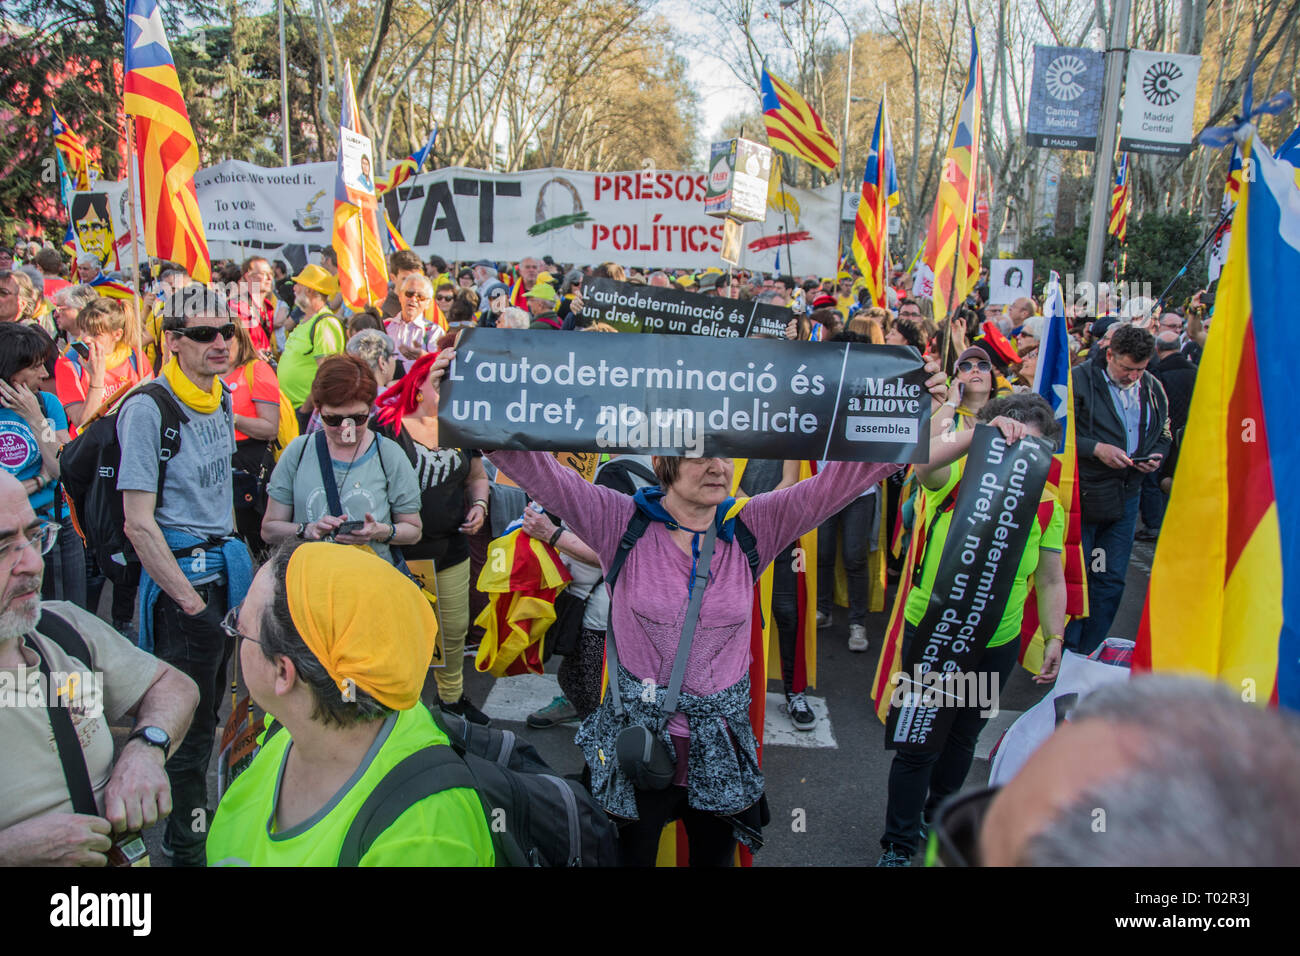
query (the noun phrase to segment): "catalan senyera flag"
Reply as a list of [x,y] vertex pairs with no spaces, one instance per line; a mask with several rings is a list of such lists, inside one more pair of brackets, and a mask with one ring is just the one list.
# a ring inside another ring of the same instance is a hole
[[78,191],[88,191],[91,187],[91,171],[99,172],[99,167],[91,159],[87,144],[76,132],[71,129],[56,109],[51,105],[52,127],[56,147],[66,170],[72,189]]
[[543,672],[544,651],[542,641],[556,617],[555,599],[573,578],[555,551],[548,543],[531,538],[519,528],[490,542],[486,561],[478,581],[479,589],[490,595],[488,603],[474,623],[485,630],[475,661],[476,669],[498,677]]
[[1295,168],[1249,140],[1242,144],[1243,162],[1253,159],[1255,175],[1242,182],[1228,257],[1218,288],[1213,326],[1200,363],[1172,492],[1152,567],[1148,593],[1133,660],[1134,670],[1194,673],[1218,679],[1257,704],[1300,709],[1300,499],[1286,490],[1300,469],[1300,444],[1289,438],[1293,418],[1294,357],[1300,344],[1300,327],[1288,319],[1300,294],[1300,197]]
[[124,112],[133,117],[145,244],[149,255],[181,264],[195,281],[206,284],[211,278],[209,253],[193,180],[200,163],[198,147],[179,85],[178,76],[165,33],[158,0],[127,0],[125,30]]
[[946,318],[951,304],[961,302],[970,291],[969,262],[971,255],[971,233],[975,228],[974,211],[975,189],[981,145],[982,70],[975,30],[971,29],[971,57],[962,102],[953,126],[925,245],[924,261],[933,273],[933,313],[936,319]]
[[800,158],[826,174],[835,174],[839,167],[840,153],[818,115],[802,96],[787,84],[772,75],[763,66],[760,80],[762,109],[770,146]]
[[1208,279],[1212,282],[1219,277],[1228,254],[1232,225],[1232,212],[1239,198],[1242,179],[1242,165],[1240,148],[1234,144],[1232,151],[1220,209],[1220,221],[1208,252]]
[[852,242],[852,252],[870,294],[873,306],[885,304],[889,265],[888,236],[888,213],[900,200],[890,125],[887,113],[887,98],[883,94],[864,174]]
[[1125,243],[1128,214],[1131,207],[1131,194],[1129,180],[1129,155],[1126,151],[1121,160],[1112,192],[1108,234],[1115,235],[1120,243]]
[[382,300],[388,295],[388,279],[384,248],[385,239],[380,236],[377,201],[374,194],[350,185],[345,174],[345,132],[361,136],[360,119],[348,61],[346,67],[342,92],[332,239],[332,245],[338,261],[338,278],[340,293],[346,305],[357,311]]
[[[1087,615],[1086,574],[1081,535],[1082,521],[1077,478],[1077,447],[1067,321],[1058,273],[1052,271],[1045,292],[1044,323],[1040,339],[1039,357],[1032,388],[1051,405],[1064,433],[1050,468],[1047,485],[1061,505],[1066,515],[1064,546],[1061,556],[1066,584],[1066,619]],[[1039,626],[1037,596],[1031,575],[1021,628],[1021,664],[1033,673],[1040,673],[1045,637]]]

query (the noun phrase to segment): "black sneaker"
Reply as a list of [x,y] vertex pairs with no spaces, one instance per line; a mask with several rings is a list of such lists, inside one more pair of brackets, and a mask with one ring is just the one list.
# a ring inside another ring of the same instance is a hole
[[440,700],[439,707],[442,711],[461,716],[469,722],[485,726],[490,725],[490,719],[473,705],[467,696],[463,695],[457,702],[449,704]]
[[803,731],[811,731],[815,727],[817,719],[803,692],[787,695],[787,713],[795,729]]
[[911,867],[911,854],[907,853],[904,849],[896,844],[887,844],[876,864],[877,867]]

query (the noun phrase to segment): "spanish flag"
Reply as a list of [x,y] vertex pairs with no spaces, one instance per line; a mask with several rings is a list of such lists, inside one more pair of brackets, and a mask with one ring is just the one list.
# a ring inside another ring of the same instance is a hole
[[149,255],[179,263],[196,282],[207,283],[211,276],[208,248],[193,178],[200,164],[198,146],[180,89],[178,76],[166,36],[158,0],[127,0],[125,30],[124,112],[134,117],[145,245]]
[[1151,572],[1149,589],[1133,661],[1134,670],[1189,672],[1219,679],[1250,701],[1300,710],[1300,497],[1278,492],[1300,472],[1300,444],[1287,435],[1294,416],[1294,358],[1300,345],[1300,326],[1290,319],[1300,295],[1300,198],[1295,169],[1249,139],[1241,145],[1245,163],[1253,158],[1255,175],[1242,181],[1227,260],[1220,279],[1212,329],[1200,365],[1174,484]]

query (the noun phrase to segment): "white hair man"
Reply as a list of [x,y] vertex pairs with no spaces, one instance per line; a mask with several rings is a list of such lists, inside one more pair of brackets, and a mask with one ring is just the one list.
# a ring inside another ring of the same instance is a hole
[[[41,602],[42,553],[53,545],[59,525],[37,519],[17,478],[0,470],[0,673],[16,677],[15,687],[30,687],[38,670],[43,682],[41,702],[22,694],[22,705],[0,707],[0,732],[5,742],[5,773],[0,776],[0,865],[104,865],[115,835],[137,831],[170,814],[172,793],[163,767],[174,742],[184,738],[199,698],[196,684],[178,670],[139,649],[95,616],[68,602]],[[108,721],[133,715],[135,728],[117,758]],[[84,788],[73,794],[64,770],[63,742],[76,750],[65,755],[85,768]]]

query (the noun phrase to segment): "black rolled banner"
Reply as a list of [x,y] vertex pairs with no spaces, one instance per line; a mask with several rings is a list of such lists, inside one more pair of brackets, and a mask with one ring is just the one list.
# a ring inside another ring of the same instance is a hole
[[725,338],[744,338],[754,334],[783,338],[793,312],[787,307],[743,301],[689,292],[674,287],[654,287],[598,278],[585,283],[582,288],[585,312],[595,321],[602,321],[624,332],[695,335]]
[[997,675],[975,671],[1002,617],[1049,473],[1054,448],[1044,439],[1027,436],[1008,446],[998,429],[978,424],[973,435],[928,606],[905,655],[886,720],[886,748],[928,753],[941,749],[958,708],[977,705],[983,709],[996,702]]
[[455,358],[440,389],[439,439],[450,446],[492,449],[895,462],[927,460],[931,403],[921,356],[907,347],[649,335],[470,329],[461,334]]

